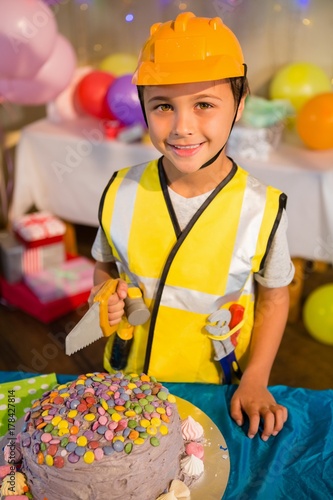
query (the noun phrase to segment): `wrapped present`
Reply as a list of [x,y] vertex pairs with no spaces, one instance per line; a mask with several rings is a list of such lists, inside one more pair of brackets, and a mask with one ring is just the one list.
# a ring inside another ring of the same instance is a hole
[[17,308],[42,322],[47,324],[68,313],[86,304],[90,293],[90,289],[71,296],[64,296],[49,302],[42,302],[23,281],[16,283],[10,283],[0,276],[0,292],[3,302],[11,306]]
[[281,141],[284,124],[280,123],[267,127],[252,127],[241,124],[235,125],[228,140],[227,147],[227,154],[237,160],[239,157],[248,159],[267,160],[271,154],[277,147]]
[[289,101],[275,99],[269,100],[256,96],[247,96],[243,113],[240,121],[235,124],[228,140],[227,147],[227,155],[237,158],[240,157],[249,159],[268,160],[271,154],[278,146],[281,141],[286,120],[295,114]]
[[22,216],[13,221],[13,229],[18,238],[29,248],[37,247],[63,241],[66,228],[65,224],[59,219],[48,212],[43,211],[41,212],[36,212]]
[[48,268],[56,266],[61,264],[65,261],[66,257],[65,245],[63,241],[39,247],[27,248],[19,241],[13,233],[3,230],[0,234],[0,253],[1,273],[9,283],[15,283],[20,281],[24,275],[38,272]]
[[23,275],[33,274],[49,268],[57,266],[65,262],[66,258],[66,254],[64,242],[59,242],[48,245],[44,245],[39,247],[26,248],[23,253],[22,258],[22,271]]
[[20,281],[22,278],[22,257],[24,252],[24,248],[22,244],[18,241],[12,233],[7,231],[0,231],[0,251],[1,273],[4,277],[9,283],[14,283]]
[[25,284],[29,287],[42,303],[47,303],[58,299],[64,297],[75,295],[83,292],[90,291],[93,285],[93,279],[94,265],[92,261],[84,257],[78,257],[67,261],[58,266],[50,268],[40,272],[28,274],[24,276]]

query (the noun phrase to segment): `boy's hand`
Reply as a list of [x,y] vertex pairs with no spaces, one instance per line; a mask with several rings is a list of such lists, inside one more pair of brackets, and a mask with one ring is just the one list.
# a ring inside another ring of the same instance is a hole
[[231,400],[231,416],[236,422],[240,426],[244,424],[244,417],[243,412],[249,417],[249,424],[248,437],[253,438],[258,431],[260,423],[262,422],[263,431],[261,437],[265,442],[271,435],[276,436],[282,428],[288,417],[288,411],[284,406],[277,404],[274,398],[265,386],[255,386],[241,381]]
[[128,285],[125,281],[120,279],[117,288],[116,293],[111,295],[108,301],[108,317],[110,325],[114,325],[119,324],[125,312],[124,310],[125,306],[125,302],[124,300],[127,296]]
[[[120,279],[117,288],[116,293],[112,294],[109,299],[108,304],[108,317],[110,325],[115,325],[120,323],[121,319],[124,314],[124,308],[125,304],[124,300],[127,296],[127,292],[128,286],[126,282]],[[89,307],[91,307],[93,303],[94,298],[98,292],[105,283],[105,282],[100,283],[92,288],[88,300]]]

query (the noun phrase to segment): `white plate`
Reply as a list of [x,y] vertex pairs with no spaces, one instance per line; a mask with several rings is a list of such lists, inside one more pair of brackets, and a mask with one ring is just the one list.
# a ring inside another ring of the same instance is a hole
[[226,488],[230,471],[230,461],[228,448],[224,438],[217,426],[214,423],[206,414],[193,404],[181,398],[176,397],[178,409],[181,418],[184,419],[190,416],[195,420],[201,424],[204,430],[204,463],[205,469],[203,474],[195,484],[190,487],[191,495],[190,500],[218,500],[222,498]]

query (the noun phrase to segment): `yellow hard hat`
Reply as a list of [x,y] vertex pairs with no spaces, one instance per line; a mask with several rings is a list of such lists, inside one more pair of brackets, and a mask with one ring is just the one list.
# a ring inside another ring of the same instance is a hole
[[230,29],[226,27],[219,17],[211,18],[196,17],[192,12],[186,12],[178,15],[174,21],[153,24],[150,30],[150,35],[143,48],[139,57],[138,66],[133,76],[132,82],[137,85],[163,85],[217,80],[227,78],[244,76],[244,61],[241,47],[236,37]]

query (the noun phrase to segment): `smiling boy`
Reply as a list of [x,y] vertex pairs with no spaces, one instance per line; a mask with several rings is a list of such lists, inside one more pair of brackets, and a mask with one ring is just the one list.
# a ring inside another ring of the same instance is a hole
[[[271,368],[284,331],[289,307],[288,285],[293,278],[293,267],[290,259],[286,237],[285,195],[272,187],[267,187],[251,176],[226,155],[226,144],[234,123],[240,119],[248,89],[246,70],[241,49],[235,36],[219,19],[200,18],[189,12],[181,14],[173,21],[152,26],[150,36],[142,49],[133,82],[137,85],[151,140],[162,156],[157,160],[116,172],[105,189],[100,206],[100,226],[91,252],[96,260],[94,293],[107,278],[120,276],[117,292],[109,298],[109,324],[118,324],[123,316],[129,281],[133,282],[142,290],[145,301],[152,314],[148,323],[135,328],[134,338],[125,371],[149,373],[161,381],[213,383],[230,382],[237,374],[240,380],[231,402],[231,417],[241,426],[244,422],[244,412],[249,418],[249,438],[258,432],[260,420],[264,423],[261,436],[264,441],[281,430],[287,418],[287,409],[276,402],[267,388]],[[105,367],[111,369],[109,359],[113,338],[106,348]]]

